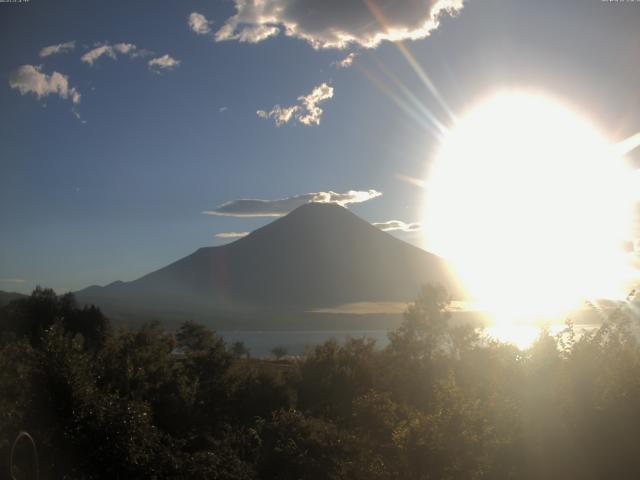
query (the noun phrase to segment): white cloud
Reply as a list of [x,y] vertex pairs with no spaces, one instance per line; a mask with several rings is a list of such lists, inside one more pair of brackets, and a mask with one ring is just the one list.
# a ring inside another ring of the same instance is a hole
[[103,56],[106,56],[116,61],[118,54],[134,58],[148,55],[152,52],[143,49],[139,49],[135,44],[127,43],[118,43],[113,45],[108,44],[100,45],[82,55],[81,60],[89,65],[93,65],[97,60]]
[[213,210],[202,212],[207,215],[240,217],[277,217],[285,215],[296,208],[306,204],[314,202],[319,203],[331,203],[343,206],[353,203],[359,203],[367,201],[382,195],[382,192],[371,189],[366,191],[357,191],[351,190],[345,193],[337,193],[333,191],[310,193],[274,200],[250,199],[242,199],[234,200],[221,204]]
[[113,44],[113,49],[118,52],[122,54],[128,54],[133,56],[137,50],[137,46],[133,44],[127,43],[119,43],[114,45]]
[[81,60],[82,61],[91,65],[99,58],[105,54],[113,59],[117,58],[116,57],[112,47],[108,45],[102,45],[91,50],[82,55]]
[[421,223],[417,222],[408,223],[398,220],[391,220],[384,222],[372,223],[372,225],[376,227],[385,232],[392,231],[413,232],[420,231],[422,227]]
[[341,60],[335,62],[334,65],[338,68],[347,68],[351,67],[355,59],[356,55],[356,53],[352,52],[345,57]]
[[271,111],[267,112],[263,110],[259,110],[255,113],[259,116],[258,117],[266,119],[270,118],[274,119],[277,126],[280,126],[289,122],[300,109],[300,107],[296,105],[288,107],[280,107],[280,105],[275,105]]
[[69,87],[68,76],[55,71],[49,75],[41,71],[42,66],[26,65],[22,65],[9,74],[9,83],[11,88],[18,89],[23,96],[29,93],[34,93],[38,99],[45,97],[51,94],[57,95],[64,99],[70,98],[75,105],[80,102],[81,96],[75,87]]
[[172,70],[180,65],[181,61],[174,58],[167,54],[151,59],[148,63],[148,67],[153,70]]
[[230,239],[228,238],[241,238],[246,236],[251,232],[242,231],[244,232],[238,232],[232,231],[230,232],[221,232],[214,235],[218,238]]
[[361,203],[372,199],[381,196],[382,193],[373,189],[370,189],[366,191],[360,191],[350,190],[345,193],[337,193],[332,191],[316,193],[313,202],[322,203],[334,203],[343,206],[352,203]]
[[39,53],[40,57],[47,57],[51,55],[64,53],[69,52],[75,49],[75,41],[69,41],[69,42],[53,45],[48,46],[41,49]]
[[311,44],[313,48],[344,48],[351,44],[355,44],[368,48],[373,48],[383,41],[416,40],[427,37],[431,32],[438,27],[440,18],[445,14],[454,15],[462,9],[464,0],[398,0],[390,2],[382,2],[370,0],[344,0],[338,1],[316,0],[234,0],[236,11],[215,34],[216,41],[235,40],[242,42],[256,43],[282,32],[287,36],[302,39]]
[[188,25],[192,31],[199,35],[205,35],[211,33],[211,21],[207,20],[205,16],[197,12],[192,12],[188,18]]
[[314,124],[318,125],[323,111],[318,105],[320,103],[333,97],[333,88],[324,83],[319,86],[314,88],[314,89],[308,96],[302,96],[298,98],[302,103],[306,111],[307,112],[297,117],[298,121],[306,125]]
[[71,110],[74,116],[83,123],[87,123],[80,116],[77,107],[81,100],[81,95],[77,88],[69,86],[69,80],[67,75],[54,71],[50,75],[42,72],[42,66],[26,65],[22,65],[9,74],[9,84],[11,88],[18,89],[22,96],[33,92],[39,100],[51,94],[59,96],[64,99],[68,99],[72,102],[72,106]]
[[77,90],[75,87],[70,90],[70,96],[73,104],[79,104],[81,100],[81,95]]
[[315,87],[308,95],[298,97],[299,104],[287,107],[283,107],[276,105],[268,112],[260,109],[255,113],[261,118],[273,118],[277,126],[285,124],[294,119],[305,125],[319,125],[323,111],[318,104],[333,97],[333,88],[325,83]]

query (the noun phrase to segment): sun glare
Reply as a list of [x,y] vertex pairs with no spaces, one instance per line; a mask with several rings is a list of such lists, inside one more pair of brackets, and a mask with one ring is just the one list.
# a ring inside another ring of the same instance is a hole
[[628,274],[628,254],[622,243],[631,238],[631,222],[634,203],[633,173],[615,147],[585,119],[558,103],[541,95],[522,93],[501,93],[483,102],[461,118],[445,136],[427,178],[426,226],[428,248],[448,260],[462,281],[474,302],[507,330],[514,324],[527,325],[563,320],[565,315],[588,299],[625,297],[624,285]]

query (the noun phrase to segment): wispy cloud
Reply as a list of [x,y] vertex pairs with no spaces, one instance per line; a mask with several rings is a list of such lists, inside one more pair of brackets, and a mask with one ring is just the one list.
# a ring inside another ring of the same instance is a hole
[[21,94],[24,95],[31,93],[35,94],[38,99],[45,97],[51,94],[59,96],[64,99],[70,99],[74,105],[80,103],[81,95],[75,87],[70,87],[68,76],[54,70],[51,74],[44,73],[41,66],[27,65],[22,65],[9,74],[9,84],[11,88],[18,89]]
[[337,68],[348,68],[352,66],[356,56],[356,53],[352,52],[347,55],[347,56],[340,60],[333,63]]
[[311,312],[318,313],[342,314],[357,315],[382,314],[401,314],[406,311],[409,304],[402,302],[354,302],[326,308],[321,308],[310,310]]
[[66,53],[71,51],[75,49],[75,41],[69,41],[69,42],[53,45],[48,46],[41,49],[39,53],[40,57],[47,57],[52,55]]
[[314,90],[308,96],[302,96],[297,99],[301,101],[305,112],[297,117],[298,121],[306,125],[319,124],[323,111],[318,105],[320,103],[333,97],[333,88],[324,83],[312,89]]
[[188,24],[191,30],[195,33],[199,35],[206,35],[211,33],[211,23],[203,14],[196,12],[192,12],[188,18]]
[[391,221],[371,223],[372,225],[378,228],[383,231],[387,232],[391,231],[412,232],[416,232],[422,230],[422,224],[418,222],[406,223],[402,221],[398,220],[389,220]]
[[222,232],[215,234],[215,237],[220,238],[226,239],[237,238],[241,238],[247,236],[250,232],[245,231],[239,232],[232,231],[228,232]]
[[20,284],[26,283],[27,280],[20,278],[0,278],[0,283]]
[[87,52],[81,56],[82,62],[92,65],[99,59],[105,55],[115,61],[119,55],[129,56],[129,58],[133,58],[150,55],[152,53],[146,50],[138,48],[135,44],[129,43],[118,43],[116,44],[106,44],[100,45]]
[[267,119],[272,118],[278,127],[294,119],[300,123],[308,126],[313,125],[319,125],[324,110],[319,105],[319,104],[333,97],[334,89],[326,83],[322,83],[321,85],[317,86],[307,95],[298,97],[299,104],[286,107],[275,105],[270,111],[258,110],[256,113],[259,117]]
[[259,110],[255,113],[259,116],[258,117],[266,119],[273,118],[277,126],[280,126],[289,122],[299,110],[301,108],[297,105],[286,107],[281,107],[280,105],[276,105],[268,112],[263,110]]
[[181,61],[174,58],[167,54],[159,57],[153,58],[148,62],[148,66],[152,71],[167,70],[171,70],[178,67],[180,65]]
[[222,204],[212,210],[202,212],[208,215],[239,217],[277,217],[285,215],[296,208],[308,203],[316,202],[319,203],[332,203],[344,206],[353,203],[359,203],[367,201],[382,195],[382,192],[371,189],[366,191],[357,191],[353,190],[343,193],[337,193],[332,191],[311,193],[273,200],[253,199],[243,199],[233,200]]
[[318,0],[234,0],[236,11],[215,34],[215,40],[220,41],[236,40],[242,42],[257,43],[282,32],[287,36],[305,40],[315,49],[337,48],[341,49],[353,44],[369,48],[375,47],[383,41],[413,40],[424,38],[439,26],[440,19],[444,14],[454,15],[462,9],[464,0],[398,0],[391,2],[375,2],[371,0],[346,0],[341,2]]

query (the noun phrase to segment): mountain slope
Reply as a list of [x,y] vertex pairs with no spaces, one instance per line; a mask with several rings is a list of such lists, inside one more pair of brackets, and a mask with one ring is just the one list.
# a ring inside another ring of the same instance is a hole
[[297,311],[361,301],[408,301],[414,299],[421,283],[440,282],[451,288],[453,284],[443,263],[438,257],[399,240],[381,231],[342,207],[330,204],[310,203],[234,242],[223,246],[203,248],[165,267],[131,282],[116,282],[105,287],[91,287],[77,293],[79,300],[94,303],[116,302],[125,305],[158,309],[169,308],[176,310],[193,311],[212,308],[230,311],[248,311],[258,309]]
[[12,301],[17,299],[26,298],[26,295],[14,292],[12,292],[0,291],[0,307],[2,307],[6,305]]

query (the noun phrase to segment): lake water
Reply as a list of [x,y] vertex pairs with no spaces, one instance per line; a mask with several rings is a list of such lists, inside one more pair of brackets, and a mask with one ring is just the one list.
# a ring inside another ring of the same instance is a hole
[[[384,348],[389,342],[387,329],[377,330],[351,330],[303,331],[218,331],[228,345],[241,340],[250,351],[252,357],[266,357],[271,356],[271,350],[275,347],[283,347],[287,350],[287,354],[297,356],[303,354],[306,349],[325,342],[330,339],[335,339],[342,345],[348,338],[370,338],[376,341],[376,348]],[[497,339],[514,344],[520,348],[526,348],[538,337],[539,329],[532,327],[514,327],[515,331],[511,331],[504,335],[494,335]],[[580,337],[585,331],[591,331],[599,326],[595,324],[575,325],[576,336]],[[556,334],[563,329],[565,325],[554,325],[550,330],[551,335]],[[490,336],[494,336],[491,327],[484,331]],[[524,343],[519,342],[524,338]]]
[[334,339],[343,344],[348,338],[361,338],[365,337],[374,339],[378,348],[384,348],[388,343],[387,330],[356,330],[352,331],[222,331],[218,332],[228,344],[241,340],[250,351],[251,356],[258,357],[270,356],[271,349],[277,346],[285,347],[289,355],[302,355],[307,348],[323,343],[330,339]]

